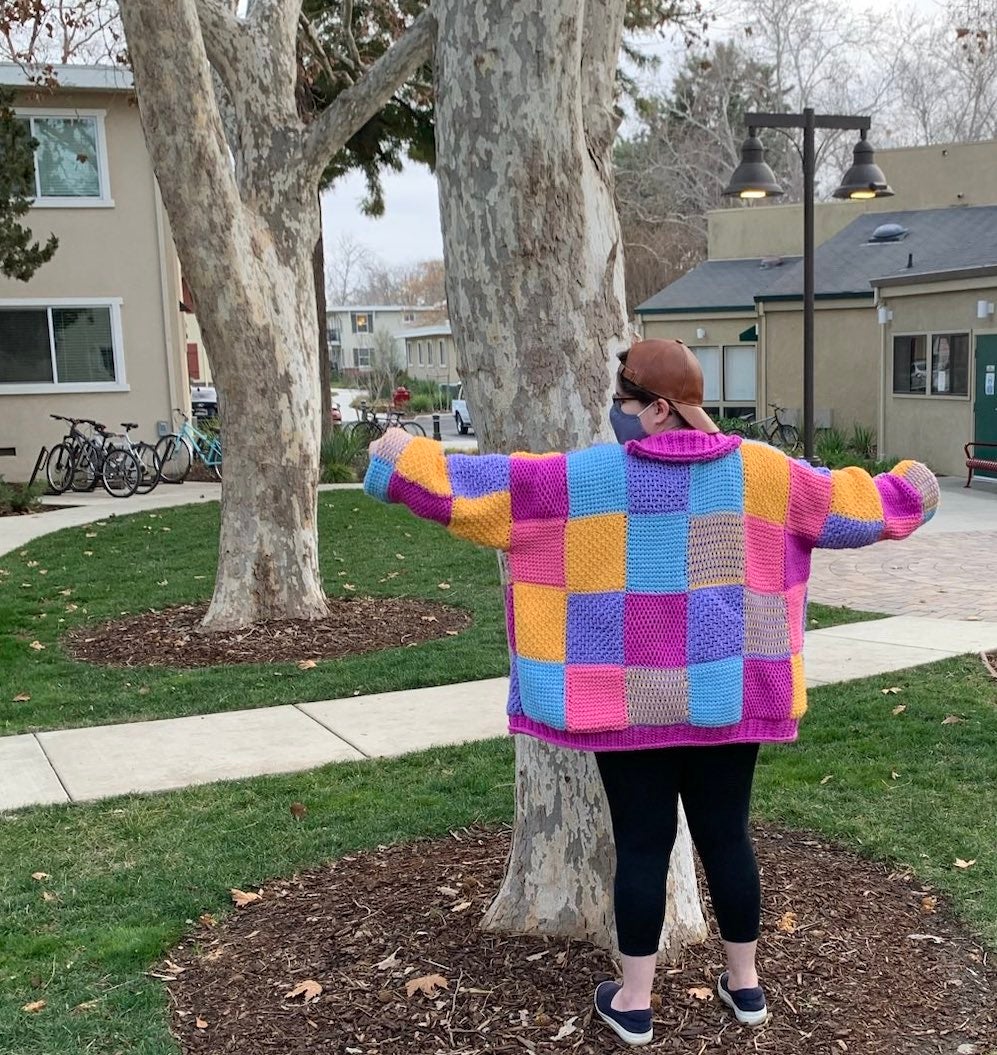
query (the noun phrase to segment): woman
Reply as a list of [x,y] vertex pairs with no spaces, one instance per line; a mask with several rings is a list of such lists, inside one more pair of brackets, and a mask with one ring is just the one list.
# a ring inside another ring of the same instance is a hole
[[728,959],[718,982],[718,995],[742,1024],[759,1025],[768,1014],[754,964],[760,917],[759,879],[748,829],[750,792],[759,743],[793,741],[807,702],[802,654],[811,552],[814,547],[846,548],[906,537],[932,516],[939,500],[937,482],[926,466],[907,461],[875,479],[856,467],[833,472],[790,459],[773,447],[722,434],[702,408],[703,378],[697,359],[681,341],[640,340],[621,356],[610,419],[619,443],[552,455],[443,456],[438,443],[393,430],[372,446],[366,491],[441,523],[462,538],[508,552],[507,600],[511,661],[509,729],[569,748],[594,751],[609,802],[616,848],[615,911],[624,982],[603,982],[594,993],[598,1015],[628,1044],[652,1041],[651,995],[679,797],[703,866]]

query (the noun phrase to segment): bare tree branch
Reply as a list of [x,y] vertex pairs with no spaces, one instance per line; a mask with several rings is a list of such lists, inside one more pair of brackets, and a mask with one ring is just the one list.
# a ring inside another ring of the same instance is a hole
[[344,0],[343,13],[343,23],[348,51],[357,70],[363,69],[363,63],[356,42],[353,30],[353,9],[354,5],[353,0]]
[[[323,44],[310,20],[302,13],[299,17],[299,24],[304,34],[306,42],[328,78],[334,83],[337,79],[342,79],[352,85],[355,80],[345,68],[338,71],[333,68],[327,47]],[[337,55],[344,66],[351,65],[341,57]]]
[[432,58],[436,29],[436,18],[432,6],[420,15],[402,37],[370,67],[356,84],[342,92],[308,130],[304,143],[305,161],[311,172],[317,176],[348,140],[388,102],[393,94],[418,68]]

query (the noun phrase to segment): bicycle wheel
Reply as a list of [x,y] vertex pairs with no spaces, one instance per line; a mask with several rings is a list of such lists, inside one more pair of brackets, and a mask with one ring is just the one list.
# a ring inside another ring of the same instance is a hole
[[400,423],[402,430],[412,435],[425,437],[427,435],[423,426],[414,421],[408,421]]
[[74,471],[73,463],[74,457],[73,452],[69,446],[63,443],[59,443],[50,450],[46,462],[45,472],[49,488],[56,494],[61,494],[68,490],[73,481]]
[[192,461],[190,448],[182,438],[175,434],[169,434],[158,441],[155,450],[160,462],[160,468],[161,479],[168,483],[179,484],[185,480],[191,469]]
[[159,482],[161,474],[162,464],[154,446],[144,442],[140,442],[136,446],[134,451],[139,461],[141,472],[141,479],[136,493],[144,494],[151,492]]
[[101,479],[104,487],[111,496],[119,498],[128,498],[135,494],[142,479],[142,469],[137,457],[125,448],[114,448],[105,456],[101,470]]
[[360,420],[355,422],[351,431],[351,435],[355,435],[360,440],[367,445],[380,438],[383,433],[382,429],[377,425],[369,421]]
[[796,427],[791,425],[781,424],[780,425],[775,436],[776,445],[786,451],[793,451],[800,446],[800,438],[799,433]]
[[222,480],[222,455],[221,438],[219,434],[210,444],[205,461],[205,465],[213,470],[218,480]]
[[95,490],[99,477],[99,458],[95,449],[89,445],[80,445],[75,450],[73,463],[72,490],[79,493]]

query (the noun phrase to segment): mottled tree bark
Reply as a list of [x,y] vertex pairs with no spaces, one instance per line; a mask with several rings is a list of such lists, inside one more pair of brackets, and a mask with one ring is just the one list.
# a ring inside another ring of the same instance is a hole
[[[199,294],[198,315],[224,402],[225,464],[218,573],[205,629],[225,629],[274,618],[319,618],[327,612],[318,564],[317,493],[322,415],[314,258],[320,230],[318,182],[331,157],[385,104],[397,86],[431,56],[435,23],[427,13],[353,86],[341,94],[310,126],[303,125],[296,108],[296,38],[301,0],[257,0],[241,20],[225,0],[123,0],[121,6],[144,130],[184,271]],[[211,77],[219,79],[227,104],[223,124]]]
[[[446,258],[448,300],[462,374],[482,450],[564,450],[608,438],[607,419],[616,353],[628,344],[621,237],[613,196],[611,148],[618,122],[612,99],[625,0],[479,0],[441,0],[436,55],[437,167]],[[511,856],[504,885],[484,921],[489,929],[580,937],[610,948],[615,944],[612,923],[612,842],[604,796],[593,758],[519,737],[516,750],[517,815]],[[661,946],[667,956],[706,934],[684,820],[672,862],[671,892]]]

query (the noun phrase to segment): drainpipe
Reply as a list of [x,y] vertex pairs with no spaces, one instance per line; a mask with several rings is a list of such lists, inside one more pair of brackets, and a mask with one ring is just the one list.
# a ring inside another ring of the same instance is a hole
[[[886,441],[886,409],[885,405],[886,393],[887,333],[890,325],[888,321],[880,326],[881,337],[880,344],[879,371],[879,410],[877,428],[877,455],[880,460],[885,457]],[[877,311],[882,305],[879,286],[877,287],[874,305]]]

